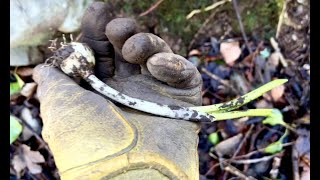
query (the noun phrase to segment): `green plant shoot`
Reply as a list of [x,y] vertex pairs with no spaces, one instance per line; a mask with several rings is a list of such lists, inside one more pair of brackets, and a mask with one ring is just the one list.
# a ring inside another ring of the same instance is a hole
[[22,131],[22,126],[19,122],[15,116],[10,115],[10,144],[11,144],[18,138]]

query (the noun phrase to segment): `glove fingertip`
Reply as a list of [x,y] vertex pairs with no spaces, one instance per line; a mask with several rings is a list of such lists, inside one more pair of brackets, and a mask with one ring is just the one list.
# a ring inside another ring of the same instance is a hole
[[91,39],[100,41],[107,40],[107,38],[104,32],[105,32],[106,23],[110,21],[110,18],[108,18],[107,8],[107,4],[103,2],[93,2],[87,9],[82,19],[81,25],[81,29],[83,34],[83,36],[87,37]]

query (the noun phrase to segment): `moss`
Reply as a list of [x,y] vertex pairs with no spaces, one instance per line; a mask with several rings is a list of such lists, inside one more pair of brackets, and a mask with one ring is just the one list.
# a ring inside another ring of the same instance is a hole
[[[203,9],[214,2],[211,0],[180,0],[170,1],[164,0],[159,6],[146,16],[139,18],[140,23],[142,20],[146,26],[146,24],[158,25],[160,32],[168,33],[176,37],[182,37],[184,47],[180,48],[185,49],[196,33],[205,21],[210,15],[211,11],[201,13],[188,20],[185,18],[193,9]],[[242,0],[238,2],[240,9],[243,9],[241,15],[246,34],[250,37],[254,36],[260,39],[268,39],[273,36],[275,36],[278,19],[281,12],[284,0]],[[158,0],[122,0],[121,7],[125,14],[136,16],[150,8]],[[223,5],[223,9],[228,11],[231,16],[231,24],[233,28],[233,33],[241,35],[238,22],[231,2]]]
[[[212,0],[186,0],[182,1],[181,0],[177,1],[164,1],[153,11],[149,15],[145,17],[139,18],[142,20],[148,21],[147,19],[151,17],[151,16],[157,20],[160,26],[160,32],[170,32],[170,34],[181,37],[185,45],[192,40],[193,36],[201,26],[205,20],[210,14],[210,12],[206,12],[202,13],[196,15],[196,18],[191,18],[193,19],[186,20],[186,16],[194,9],[203,9],[208,6],[212,4]],[[150,7],[157,1],[154,0],[136,0],[132,1],[128,1],[123,4],[123,9],[126,14],[139,14],[145,11]]]
[[242,12],[242,18],[243,24],[247,33],[252,35],[255,34],[259,36],[259,38],[265,39],[269,39],[270,37],[275,36],[278,21],[280,13],[281,13],[283,3],[280,3],[284,1],[282,0],[276,0],[278,1],[270,0],[266,0],[262,1],[257,1],[257,3],[253,6],[255,7],[250,7],[246,9]]

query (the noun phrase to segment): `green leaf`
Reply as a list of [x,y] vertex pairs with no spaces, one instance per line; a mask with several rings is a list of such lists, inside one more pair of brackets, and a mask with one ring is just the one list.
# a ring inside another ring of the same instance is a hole
[[213,144],[214,144],[214,145],[219,143],[219,139],[218,132],[214,132],[216,133],[211,133],[208,137],[209,142]]
[[285,132],[282,136],[281,136],[279,140],[273,143],[272,143],[265,148],[264,152],[272,154],[278,153],[278,152],[282,151],[283,147],[283,143],[282,143],[284,139],[288,134],[289,132],[287,128]]
[[285,125],[285,122],[283,120],[283,116],[280,110],[276,109],[273,109],[271,115],[266,118],[266,119],[261,122],[264,124],[268,124],[272,126],[279,125]]
[[269,145],[265,148],[264,152],[272,154],[278,153],[278,152],[282,151],[283,145],[282,147],[282,142],[278,141],[276,142],[275,142]]
[[270,51],[266,48],[262,51],[260,51],[260,53],[261,57],[265,59],[269,57],[270,55]]
[[15,116],[10,115],[10,144],[11,144],[18,138],[22,131],[22,126],[19,122]]
[[13,94],[20,92],[21,88],[24,86],[24,82],[18,75],[14,73],[15,74],[13,74],[16,80],[15,82],[10,82],[10,96]]
[[276,79],[242,96],[233,100],[226,102],[212,105],[206,106],[198,106],[190,107],[191,109],[209,113],[216,112],[214,113],[221,112],[227,112],[232,110],[237,109],[242,106],[256,99],[261,96],[268,91],[274,88],[283,84],[289,80],[285,79]]

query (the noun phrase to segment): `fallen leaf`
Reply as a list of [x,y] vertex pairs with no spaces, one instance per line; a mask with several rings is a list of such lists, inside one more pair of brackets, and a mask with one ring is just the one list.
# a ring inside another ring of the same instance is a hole
[[237,90],[239,94],[245,94],[249,92],[251,87],[248,85],[250,84],[246,79],[244,76],[244,75],[234,72],[235,73],[232,73],[230,78],[231,86],[235,87]]
[[32,76],[33,70],[33,68],[29,67],[19,67],[18,69],[17,67],[16,73],[19,74],[19,75],[24,77],[28,76]]
[[296,141],[295,145],[294,145],[298,153],[299,157],[303,156],[308,153],[310,152],[310,131],[309,131],[305,129],[298,129],[297,131],[299,135]]
[[226,155],[232,156],[234,152],[235,152],[237,148],[239,143],[241,140],[243,136],[240,132],[238,135],[234,136],[223,141],[217,144],[214,149],[220,157]]
[[22,89],[21,88],[20,94],[28,98],[30,98],[34,93],[36,89],[37,85],[37,83],[33,82],[29,83],[26,83]]
[[283,85],[279,85],[281,86],[275,87],[275,88],[271,90],[271,95],[273,99],[275,102],[279,100],[283,95],[285,90],[285,86]]
[[18,178],[20,178],[23,170],[26,168],[26,164],[19,155],[14,155],[13,159],[12,160],[12,164]]
[[225,61],[228,65],[233,65],[236,60],[240,57],[241,53],[241,48],[239,47],[239,43],[238,41],[235,41],[231,42],[222,42],[220,45],[220,51]]
[[18,138],[22,131],[22,126],[19,122],[15,116],[11,115],[10,116],[10,144],[11,144]]
[[30,150],[30,147],[24,144],[23,143],[20,147],[21,149],[20,154],[14,156],[12,163],[15,170],[19,175],[23,169],[27,167],[30,172],[30,173],[35,174],[41,173],[42,171],[42,167],[37,163],[44,163],[45,161],[44,157],[38,151],[34,151]]
[[13,73],[12,81],[11,79],[10,82],[10,96],[14,94],[19,93],[21,89],[24,85],[23,79],[22,81],[21,79],[17,74]]
[[189,52],[188,57],[195,56],[200,56],[201,54],[201,52],[199,51],[200,50],[194,49]]
[[[27,108],[23,108],[21,111],[21,118],[29,125],[30,125],[33,130],[39,134],[41,132],[41,128],[38,120],[32,116],[32,115],[31,111]],[[23,130],[22,135],[22,139],[25,141],[29,139],[33,136],[33,132],[27,127],[26,126]]]
[[273,52],[268,59],[268,63],[274,67],[277,67],[279,65],[280,59],[281,54],[278,52]]

